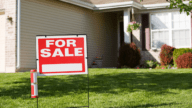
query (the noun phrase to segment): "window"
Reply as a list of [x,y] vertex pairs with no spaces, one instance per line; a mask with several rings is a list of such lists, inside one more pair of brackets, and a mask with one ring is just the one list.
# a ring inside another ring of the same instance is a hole
[[188,16],[187,17],[186,13],[174,12],[167,12],[165,13],[154,13],[150,14],[151,28],[151,48],[162,48],[160,47],[164,44],[167,44],[171,46],[173,46],[177,48],[185,47],[189,47],[191,46],[190,42],[191,44],[190,23],[190,15]]

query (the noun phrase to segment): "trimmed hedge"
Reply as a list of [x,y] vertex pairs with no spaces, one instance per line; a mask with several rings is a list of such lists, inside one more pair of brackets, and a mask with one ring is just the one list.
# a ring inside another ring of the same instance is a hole
[[140,51],[136,45],[135,44],[135,43],[128,44],[126,43],[124,44],[120,47],[119,54],[119,56],[118,61],[120,65],[120,67],[126,66],[130,68],[133,68],[140,64],[141,56]]
[[169,64],[173,64],[173,52],[175,48],[167,45],[165,43],[163,46],[162,44],[160,55],[160,61],[162,66],[169,65]]
[[175,49],[173,52],[173,57],[174,65],[177,66],[177,65],[176,61],[179,56],[184,54],[185,53],[192,52],[192,49],[188,48],[182,48],[178,49]]
[[179,56],[176,61],[178,69],[179,68],[192,68],[192,53],[191,52],[187,52],[189,53],[186,53],[182,55]]

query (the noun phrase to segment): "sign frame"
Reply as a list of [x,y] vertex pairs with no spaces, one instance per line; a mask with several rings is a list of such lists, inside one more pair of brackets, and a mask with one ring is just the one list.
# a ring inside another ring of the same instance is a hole
[[[68,34],[64,35],[66,34],[62,34],[60,35],[36,35],[36,58],[37,68],[37,72],[38,76],[47,76],[62,75],[79,75],[88,74],[88,67],[87,58],[88,60],[87,53],[87,35],[85,34]],[[49,39],[54,38],[80,38],[78,37],[83,37],[84,39],[84,55],[85,59],[84,57],[85,65],[84,64],[85,68],[85,71],[83,72],[76,72],[76,73],[72,71],[70,72],[72,73],[56,73],[52,74],[54,73],[46,74],[41,74],[39,71],[39,52],[38,39],[42,39],[49,38]]]

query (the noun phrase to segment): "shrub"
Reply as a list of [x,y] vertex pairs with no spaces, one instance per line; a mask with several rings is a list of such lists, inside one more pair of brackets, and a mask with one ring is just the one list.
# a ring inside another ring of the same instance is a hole
[[179,56],[184,54],[185,53],[191,52],[192,54],[192,49],[188,48],[181,48],[179,49],[175,49],[173,52],[173,57],[174,65],[177,66],[177,65],[176,61]]
[[127,43],[123,44],[120,48],[119,52],[119,56],[118,60],[121,67],[123,66],[127,66],[128,67],[133,68],[140,64],[140,62],[141,56],[140,51],[136,45],[135,44],[135,43],[128,44]]
[[192,54],[190,51],[189,53],[185,53],[185,54],[179,56],[176,61],[178,69],[179,68],[192,68]]
[[162,66],[166,65],[173,64],[173,52],[175,48],[167,45],[165,43],[163,46],[162,44],[160,55],[160,61]]
[[153,61],[154,60],[146,60],[145,63],[146,68],[152,68],[156,67],[158,63]]

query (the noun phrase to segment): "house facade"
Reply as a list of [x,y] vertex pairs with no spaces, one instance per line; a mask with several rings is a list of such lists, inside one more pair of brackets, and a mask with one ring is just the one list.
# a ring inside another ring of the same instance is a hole
[[[160,61],[159,58],[160,48],[163,43],[178,48],[191,48],[192,44],[191,31],[191,17],[186,15],[185,13],[180,14],[178,9],[167,9],[169,3],[164,0],[143,0],[141,3],[140,0],[89,0],[0,0],[0,47],[1,51],[0,56],[0,72],[14,72],[27,71],[36,67],[36,45],[35,41],[36,35],[45,35],[68,34],[87,34],[88,56],[88,65],[90,68],[95,57],[103,57],[103,67],[116,67],[117,65],[118,50],[125,41],[127,43],[134,42],[141,50],[142,59],[141,64],[146,60],[153,60]],[[136,22],[143,24],[138,30],[134,30],[131,34],[127,32],[127,27],[134,15]],[[189,1],[185,1],[186,5]]]

